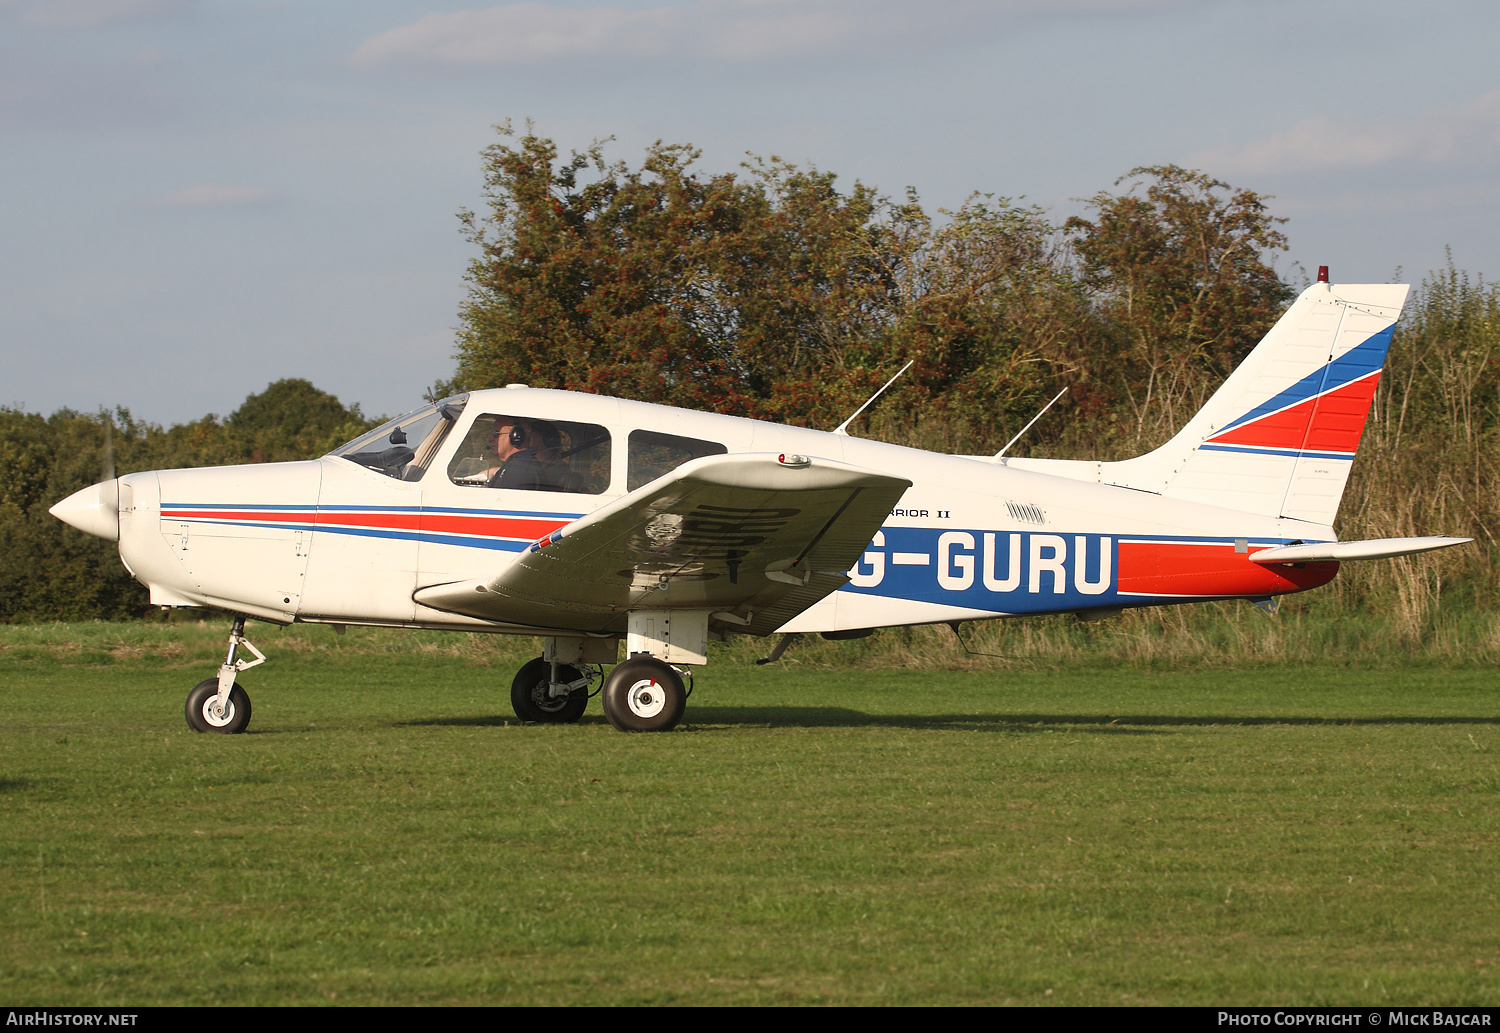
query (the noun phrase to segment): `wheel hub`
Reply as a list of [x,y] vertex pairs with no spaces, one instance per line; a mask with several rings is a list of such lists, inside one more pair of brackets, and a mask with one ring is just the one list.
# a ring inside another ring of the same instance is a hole
[[569,695],[553,696],[550,691],[549,683],[545,681],[538,684],[532,693],[532,698],[535,704],[542,710],[549,713],[559,712],[569,704]]
[[661,713],[666,703],[666,695],[659,687],[654,679],[640,679],[632,685],[627,695],[627,704],[632,713],[641,718],[651,718]]
[[202,711],[204,720],[213,727],[221,727],[230,723],[234,716],[234,707],[232,701],[222,706],[216,694],[206,699]]

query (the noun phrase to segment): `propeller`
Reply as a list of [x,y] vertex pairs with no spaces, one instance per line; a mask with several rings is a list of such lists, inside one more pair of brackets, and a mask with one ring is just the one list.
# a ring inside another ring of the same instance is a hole
[[116,477],[112,438],[112,420],[107,410],[104,414],[104,443],[101,481],[74,493],[51,507],[49,513],[85,533],[116,542],[119,537],[119,483]]
[[112,418],[107,409],[104,413],[104,441],[103,464],[101,474],[101,481],[110,481],[116,479],[112,439]]

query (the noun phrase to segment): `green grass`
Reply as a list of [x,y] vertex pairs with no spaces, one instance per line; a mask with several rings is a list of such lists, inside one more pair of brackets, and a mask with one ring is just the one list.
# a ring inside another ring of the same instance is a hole
[[[1489,668],[1406,664],[1372,670],[1347,657],[1297,666],[1155,670],[1151,664],[1065,667],[969,659],[891,671],[867,642],[809,648],[801,662],[757,669],[745,645],[699,673],[685,725],[671,735],[623,736],[604,725],[596,704],[578,727],[519,727],[510,713],[507,687],[529,644],[454,636],[255,629],[272,662],[243,676],[255,704],[251,734],[230,738],[189,733],[180,712],[188,688],[215,667],[225,628],[65,625],[0,630],[0,998],[26,1004],[806,1003],[1491,1004],[1500,998],[1500,688]],[[841,668],[809,662],[842,656],[864,666]]]

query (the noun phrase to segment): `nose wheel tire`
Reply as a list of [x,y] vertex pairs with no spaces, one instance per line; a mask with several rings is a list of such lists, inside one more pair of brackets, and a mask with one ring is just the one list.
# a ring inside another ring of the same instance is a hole
[[222,734],[236,734],[244,732],[249,723],[251,715],[250,699],[243,689],[235,682],[221,711],[218,701],[218,678],[210,678],[197,684],[188,695],[185,707],[185,715],[188,726],[196,732],[214,732]]
[[[552,675],[552,664],[538,657],[524,665],[514,679],[511,690],[511,700],[514,711],[523,722],[569,724],[578,722],[587,708],[588,692],[587,687],[576,689],[569,696],[553,697],[549,692]],[[559,665],[558,679],[568,684],[585,677],[585,672],[568,665]]]
[[611,725],[620,731],[668,731],[679,723],[685,711],[686,691],[680,675],[672,667],[658,660],[643,657],[627,660],[616,666],[604,685],[602,699],[605,716]]

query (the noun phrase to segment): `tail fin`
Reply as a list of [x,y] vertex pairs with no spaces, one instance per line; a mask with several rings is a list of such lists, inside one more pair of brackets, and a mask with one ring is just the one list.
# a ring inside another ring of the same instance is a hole
[[1309,286],[1195,417],[1175,437],[1155,451],[1128,461],[1098,464],[1100,481],[1253,513],[1331,524],[1337,512],[1397,320],[1409,289],[1407,285],[1334,285],[1320,282]]

